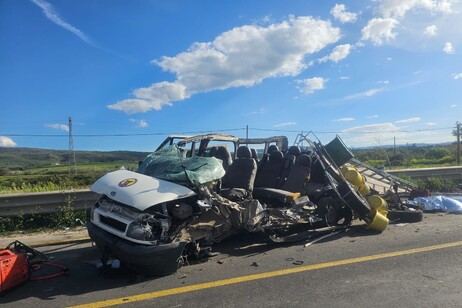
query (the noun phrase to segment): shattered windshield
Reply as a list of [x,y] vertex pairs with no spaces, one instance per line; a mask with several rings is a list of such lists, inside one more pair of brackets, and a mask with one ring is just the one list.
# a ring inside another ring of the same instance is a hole
[[146,157],[138,169],[137,172],[164,180],[175,182],[190,182],[194,184],[202,184],[222,178],[225,173],[221,161],[213,157],[188,157],[187,159],[184,149],[180,148],[176,145],[172,145],[150,154]]

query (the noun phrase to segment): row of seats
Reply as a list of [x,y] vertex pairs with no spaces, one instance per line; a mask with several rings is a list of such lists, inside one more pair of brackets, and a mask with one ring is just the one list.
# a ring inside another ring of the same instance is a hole
[[[230,164],[224,160],[224,167],[227,166],[225,176],[222,182],[222,195],[231,199],[237,200],[246,198],[250,196],[254,190],[261,192],[267,189],[278,189],[281,193],[288,192],[306,194],[306,185],[309,180],[311,169],[311,157],[307,154],[301,154],[299,147],[292,147],[286,155],[273,146],[264,157],[257,167],[257,161],[251,151],[247,146],[240,146],[237,151],[237,158]],[[214,151],[210,153],[217,158],[218,149]]]

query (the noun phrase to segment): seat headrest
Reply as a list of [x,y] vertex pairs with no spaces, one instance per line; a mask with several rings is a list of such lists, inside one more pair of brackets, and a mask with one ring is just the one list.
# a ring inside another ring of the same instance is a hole
[[217,151],[217,147],[216,146],[212,146],[209,151],[209,156],[211,157],[215,155]]
[[273,151],[269,156],[269,160],[272,161],[276,162],[278,161],[282,161],[284,156],[282,152],[277,150],[275,151]]
[[297,146],[291,146],[288,150],[288,154],[296,156],[299,156],[301,153],[301,149]]
[[311,165],[312,161],[310,156],[306,154],[301,154],[301,155],[297,157],[295,163],[298,165],[311,168]]
[[253,148],[249,149],[251,150],[252,159],[253,157],[256,161],[258,159],[258,155],[256,150]]
[[252,157],[251,150],[246,146],[240,146],[237,151],[237,157],[240,158],[250,158]]
[[223,146],[218,146],[218,147],[214,155],[216,158],[220,159],[226,163],[229,164],[231,163],[231,156],[227,148]]
[[278,151],[279,149],[277,145],[270,145],[268,148],[267,153],[270,154],[274,151]]

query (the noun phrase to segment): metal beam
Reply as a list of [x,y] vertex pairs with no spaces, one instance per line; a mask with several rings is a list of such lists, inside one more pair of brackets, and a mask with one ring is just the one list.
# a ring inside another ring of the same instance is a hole
[[98,198],[97,194],[89,190],[80,190],[76,191],[45,192],[33,193],[5,194],[0,194],[0,217],[15,216],[26,214],[33,214],[54,213],[59,211],[68,206],[76,210],[81,209],[89,209]]

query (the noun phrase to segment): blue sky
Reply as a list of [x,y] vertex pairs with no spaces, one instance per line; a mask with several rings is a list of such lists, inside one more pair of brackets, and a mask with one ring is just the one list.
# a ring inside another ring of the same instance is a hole
[[350,147],[392,145],[394,137],[397,144],[446,142],[455,140],[451,132],[457,121],[462,120],[462,2],[453,0],[297,1],[169,1],[65,0],[0,0],[0,146],[34,147],[57,149],[68,149],[68,115],[73,119],[74,148],[81,150],[152,150],[170,133],[226,132],[244,137],[248,125],[250,138],[286,134],[292,142],[298,132],[312,131],[325,143],[339,134]]

